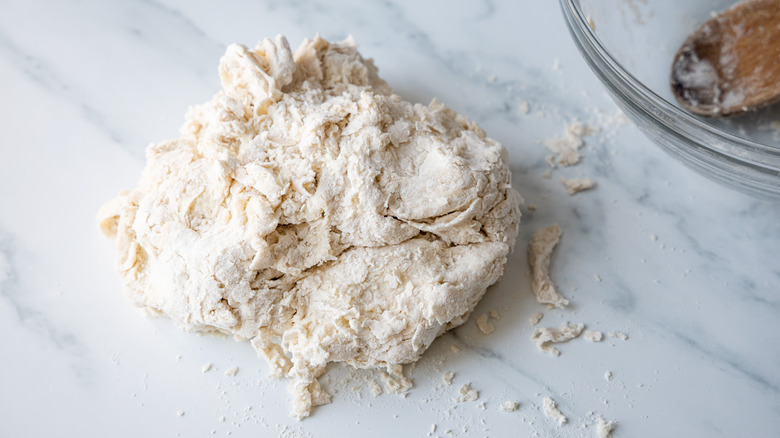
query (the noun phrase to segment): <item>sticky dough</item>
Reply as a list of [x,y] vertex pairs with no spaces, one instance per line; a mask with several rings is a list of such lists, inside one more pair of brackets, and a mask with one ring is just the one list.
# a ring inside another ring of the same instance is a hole
[[100,228],[116,241],[116,263],[126,294],[139,305],[167,315],[188,331],[225,333],[250,342],[268,362],[273,375],[290,377],[294,416],[307,416],[313,406],[330,401],[317,380],[329,362],[345,362],[357,368],[388,368],[417,360],[438,335],[464,322],[488,286],[499,279],[517,233],[520,197],[511,187],[505,149],[475,124],[435,101],[427,106],[403,101],[378,75],[372,61],[361,58],[352,40],[332,44],[318,37],[306,41],[293,53],[282,36],[249,49],[240,45],[229,46],[218,68],[223,89],[209,102],[190,108],[178,139],[149,145],[146,165],[137,188],[123,193],[100,209]]

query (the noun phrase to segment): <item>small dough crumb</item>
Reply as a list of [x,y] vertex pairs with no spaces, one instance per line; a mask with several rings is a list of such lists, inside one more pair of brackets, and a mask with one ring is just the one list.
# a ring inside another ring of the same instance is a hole
[[513,412],[518,410],[519,409],[520,403],[516,401],[506,401],[499,406],[499,410],[502,412]]
[[518,107],[519,111],[523,114],[528,114],[530,110],[530,107],[527,101],[521,101],[518,105]]
[[614,332],[609,332],[608,334],[610,337],[619,339],[624,340],[624,341],[628,339],[628,335],[623,332],[617,331],[612,331]]
[[602,282],[602,280],[600,276],[598,274],[594,274],[594,281],[598,282]]
[[598,342],[602,341],[603,337],[603,333],[599,331],[590,330],[586,330],[584,333],[584,338],[589,341],[594,342]]
[[532,211],[536,211],[537,210],[537,206],[534,204],[528,204],[528,210]]
[[451,385],[455,376],[455,373],[451,371],[450,371],[443,373],[443,378],[444,382],[448,385]]
[[239,370],[239,368],[237,367],[232,367],[227,370],[226,370],[224,374],[227,376],[233,377],[236,376]]
[[609,381],[611,380],[613,375],[611,371],[606,371],[604,375],[605,380]]
[[372,380],[370,383],[370,388],[371,394],[375,397],[379,396],[383,391],[381,387],[376,381]]
[[555,356],[560,356],[560,351],[549,345],[553,343],[561,343],[566,342],[579,336],[582,332],[584,328],[584,324],[580,323],[574,325],[568,322],[564,322],[559,328],[539,328],[535,329],[531,339],[535,341],[538,348]]
[[561,425],[568,421],[567,419],[561,412],[557,407],[555,401],[549,397],[545,397],[543,400],[543,411],[545,416],[556,421]]
[[202,372],[205,373],[211,370],[212,368],[212,363],[207,363],[202,366]]
[[569,195],[573,195],[581,191],[592,189],[595,185],[595,182],[590,178],[576,178],[568,179],[560,176],[560,180],[566,189]]
[[533,326],[537,325],[542,319],[544,315],[545,314],[541,313],[537,312],[537,313],[532,314],[529,319],[529,323]]
[[497,320],[500,320],[501,316],[496,310],[490,310],[489,313],[490,317]]
[[180,410],[178,411],[177,412],[177,416],[183,416],[185,415],[185,411],[181,410]]
[[532,286],[538,302],[559,308],[564,308],[569,302],[558,293],[550,276],[550,269],[551,255],[562,234],[562,230],[558,224],[536,231],[531,238],[528,247],[529,263],[533,273]]
[[565,123],[563,135],[548,139],[544,141],[545,147],[556,154],[557,164],[564,166],[570,166],[576,164],[580,161],[581,157],[579,150],[584,145],[583,137],[599,131],[599,128],[585,124],[575,118],[569,123]]
[[458,346],[454,345],[451,345],[450,348],[452,352],[457,353],[461,351],[461,350]]
[[479,329],[483,334],[488,335],[492,334],[496,330],[492,323],[488,321],[488,315],[483,313],[476,319],[476,324]]
[[615,423],[606,421],[603,417],[599,417],[598,422],[596,428],[598,438],[607,438],[611,437],[612,433],[615,428]]
[[475,401],[479,398],[479,392],[471,387],[470,384],[464,384],[459,391],[460,397],[456,400],[460,402]]

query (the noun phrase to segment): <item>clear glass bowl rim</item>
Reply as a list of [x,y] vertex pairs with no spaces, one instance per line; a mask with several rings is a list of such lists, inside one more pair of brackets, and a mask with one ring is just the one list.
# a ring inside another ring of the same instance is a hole
[[[588,18],[581,8],[579,0],[560,0],[561,6],[566,14],[571,14],[578,27],[581,34],[600,57],[601,63],[613,71],[613,75],[617,77],[638,94],[648,100],[668,117],[688,126],[695,138],[710,137],[741,149],[749,154],[751,150],[776,158],[778,162],[773,166],[768,166],[760,161],[749,158],[742,154],[738,156],[727,153],[708,144],[699,142],[704,147],[720,155],[726,155],[733,159],[744,162],[749,165],[763,168],[772,172],[771,167],[780,167],[780,148],[745,139],[733,134],[719,130],[699,120],[671,103],[646,86],[616,60],[600,40],[588,22]],[[680,133],[679,127],[666,122],[663,118],[653,117],[667,129]]]

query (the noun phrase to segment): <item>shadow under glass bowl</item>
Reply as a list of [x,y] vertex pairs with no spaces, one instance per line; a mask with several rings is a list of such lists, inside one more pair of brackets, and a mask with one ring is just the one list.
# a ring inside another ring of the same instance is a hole
[[732,118],[703,118],[687,112],[676,103],[669,86],[669,73],[674,54],[689,34],[713,12],[723,10],[736,2],[730,0],[559,0],[568,27],[576,45],[590,67],[606,87],[615,102],[644,133],[667,152],[691,168],[712,179],[725,185],[761,198],[780,199],[780,105]]

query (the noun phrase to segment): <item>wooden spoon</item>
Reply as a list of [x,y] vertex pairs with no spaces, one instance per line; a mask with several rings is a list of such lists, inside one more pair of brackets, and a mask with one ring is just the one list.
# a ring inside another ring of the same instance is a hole
[[724,116],[737,114],[767,106],[780,100],[780,0],[748,0],[739,3],[708,20],[691,34],[677,53],[672,64],[671,81],[672,90],[680,104],[691,112],[706,116]]

